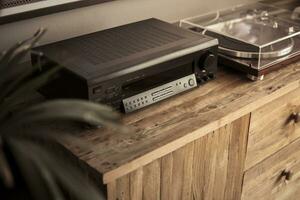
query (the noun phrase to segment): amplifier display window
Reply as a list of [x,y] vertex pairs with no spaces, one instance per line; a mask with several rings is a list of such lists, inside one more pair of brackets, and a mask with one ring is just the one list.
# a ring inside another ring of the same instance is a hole
[[148,90],[161,85],[163,84],[177,79],[188,75],[193,74],[193,62],[182,65],[181,65],[177,67],[159,74],[152,75],[139,80],[135,81],[123,86],[123,92],[130,95],[139,93],[143,91]]

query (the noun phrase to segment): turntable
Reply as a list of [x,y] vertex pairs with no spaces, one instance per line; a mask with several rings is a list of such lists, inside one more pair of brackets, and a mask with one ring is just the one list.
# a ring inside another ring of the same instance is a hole
[[293,19],[293,12],[286,9],[281,9],[277,7],[272,7],[262,3],[251,4],[243,5],[203,15],[185,19],[180,21],[180,26],[207,35],[218,38],[219,42],[219,61],[221,65],[229,66],[245,72],[250,79],[255,80],[260,80],[264,78],[264,75],[275,69],[282,67],[286,64],[300,58],[300,25],[299,21]]
[[298,8],[300,5],[300,1],[298,0],[262,0],[259,2],[267,5],[273,5],[271,6],[276,7],[278,8],[290,10],[290,11],[295,12],[294,15],[297,11],[298,13],[299,8]]

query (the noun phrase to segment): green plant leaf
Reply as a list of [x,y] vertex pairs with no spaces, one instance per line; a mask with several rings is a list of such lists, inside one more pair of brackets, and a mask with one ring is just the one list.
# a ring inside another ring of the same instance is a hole
[[[41,27],[33,36],[20,42],[16,44],[12,47],[6,52],[4,54],[1,58],[0,61],[0,74],[2,74],[7,73],[7,72],[12,65],[14,68],[14,63],[19,62],[28,52],[32,47],[36,45],[36,44],[45,33],[47,31]],[[28,45],[26,44],[29,43]],[[25,44],[25,48],[24,46]]]
[[22,74],[24,69],[23,68],[22,70],[20,66],[18,66],[23,58],[25,57],[30,50],[32,48],[28,45],[23,46],[19,47],[18,51],[9,61],[4,64],[2,64],[0,74],[2,74],[2,78],[0,80],[0,86],[1,86],[6,83],[11,81],[15,77],[16,77],[21,74]]
[[28,93],[36,90],[42,86],[46,83],[47,83],[50,78],[60,69],[59,67],[55,67],[36,77],[20,86],[20,88],[16,89],[10,96],[10,97],[5,100],[2,101],[0,105],[0,111],[1,109],[0,117],[0,121],[6,115],[14,104],[20,99],[24,98],[24,96],[28,94]]
[[[7,94],[16,86],[23,80],[34,72],[34,70],[29,70],[25,68],[25,69],[18,65],[22,60],[31,50],[45,33],[45,29],[39,29],[34,35],[34,36],[28,39],[27,39],[16,45],[8,51],[6,55],[0,60],[0,74],[3,74],[2,79],[0,79],[0,86],[3,86],[4,84],[9,82],[8,86],[4,88],[0,88],[6,90],[4,91],[3,91],[0,97],[0,103]],[[37,69],[36,67],[33,69]]]
[[[18,114],[12,119],[10,120],[13,124],[6,124],[6,127],[14,129],[24,124],[28,124],[32,123],[50,121],[50,122],[61,121],[66,121],[82,122],[94,126],[105,126],[119,131],[123,133],[128,133],[129,129],[119,123],[120,115],[111,108],[103,105],[82,100],[54,100],[37,105],[23,111]],[[11,130],[7,130],[2,133],[9,133],[14,132]]]
[[104,105],[94,103],[82,100],[73,100],[55,100],[39,104],[28,109],[20,113],[18,117],[21,120],[25,123],[28,123],[36,121],[51,120],[69,120],[81,122],[96,126],[101,125],[102,122],[108,120],[114,121],[119,119],[120,115],[111,108]]
[[[50,171],[44,162],[38,157],[36,158],[34,158],[34,160],[35,164],[46,184],[48,190],[54,200],[64,200],[65,198],[54,177],[50,172]],[[35,157],[34,155],[33,157]]]
[[17,88],[21,86],[23,82],[24,83],[27,80],[32,76],[34,72],[33,70],[29,70],[23,69],[21,74],[20,72],[19,75],[15,77],[9,81],[9,84],[4,87],[1,88],[0,98],[0,102],[3,102],[5,98],[13,92],[17,90]]
[[[25,151],[34,162],[35,164],[38,163],[39,170],[47,171],[47,176],[43,179],[48,187],[50,186],[52,187],[50,191],[52,195],[59,194],[59,195],[55,197],[63,198],[59,191],[58,186],[61,186],[61,188],[70,193],[79,200],[100,200],[105,199],[105,195],[100,192],[93,184],[89,183],[81,170],[75,166],[71,164],[64,159],[58,154],[54,154],[56,150],[52,149],[50,151],[41,144],[40,144],[26,140],[18,140],[13,143],[19,143],[19,147],[23,147],[23,151]],[[31,182],[30,178],[28,181]],[[35,192],[36,188],[33,192]],[[51,179],[48,178],[51,177]]]
[[[106,199],[104,194],[99,192],[101,191],[92,184],[88,182],[85,176],[83,176],[82,172],[67,162],[56,157],[51,156],[51,154],[46,155],[46,153],[43,157],[44,160],[47,165],[51,170],[54,176],[56,176],[57,181],[61,184],[63,188],[71,193],[76,199],[81,200],[102,200]],[[52,162],[52,161],[56,161],[57,162]]]
[[27,149],[24,142],[20,140],[16,140],[13,138],[7,137],[4,139],[6,147],[6,151],[9,151],[9,154],[12,155],[13,163],[9,164],[13,165],[14,173],[16,174],[20,173],[22,177],[20,181],[20,177],[15,181],[20,183],[21,182],[25,181],[26,185],[25,186],[30,192],[31,197],[37,200],[43,199],[47,200],[51,200],[50,195],[49,197],[48,189],[45,185],[45,183],[43,179],[39,173],[39,169],[37,169],[37,167],[31,157],[34,154],[30,154]]
[[14,181],[13,177],[12,172],[7,161],[7,159],[4,153],[2,143],[2,139],[0,138],[0,171],[0,176],[2,180],[4,185],[8,188],[12,188],[14,185]]

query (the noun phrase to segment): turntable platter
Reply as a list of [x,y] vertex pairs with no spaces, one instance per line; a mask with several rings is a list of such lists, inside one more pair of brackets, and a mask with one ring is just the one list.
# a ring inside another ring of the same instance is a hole
[[220,44],[219,51],[224,54],[235,57],[244,58],[258,58],[260,55],[260,58],[274,58],[284,56],[290,53],[293,49],[294,43],[292,39],[284,40],[268,46],[263,48],[258,48],[258,46],[261,46],[284,37],[291,31],[293,31],[293,27],[287,27],[283,25],[278,23],[275,18],[270,18],[267,13],[261,13],[258,17],[255,15],[248,15],[242,18],[220,22],[212,25],[207,26],[207,31],[205,34],[215,37],[219,38]]
[[264,48],[261,52],[257,51],[244,51],[241,49],[245,49],[242,44],[238,44],[241,50],[236,49],[238,48],[234,48],[233,49],[234,45],[230,45],[224,46],[224,42],[223,44],[219,46],[219,53],[234,57],[251,59],[254,58],[262,58],[266,59],[273,58],[281,57],[287,55],[292,51],[294,46],[294,42],[293,39],[288,39],[268,46]]

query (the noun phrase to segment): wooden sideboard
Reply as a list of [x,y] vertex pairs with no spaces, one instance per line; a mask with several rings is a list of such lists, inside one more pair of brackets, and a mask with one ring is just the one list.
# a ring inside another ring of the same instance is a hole
[[243,74],[225,69],[220,69],[216,80],[184,94],[175,97],[123,117],[123,122],[133,130],[127,134],[117,133],[102,129],[81,133],[81,140],[92,144],[92,151],[84,151],[71,144],[67,148],[79,158],[97,171],[103,178],[103,182],[107,187],[108,199],[113,200],[153,200],[160,199],[164,200],[189,199],[205,200],[214,199],[218,200],[247,199],[299,199],[300,191],[300,63],[294,63],[282,69],[267,75],[263,81],[253,82],[246,79]]

